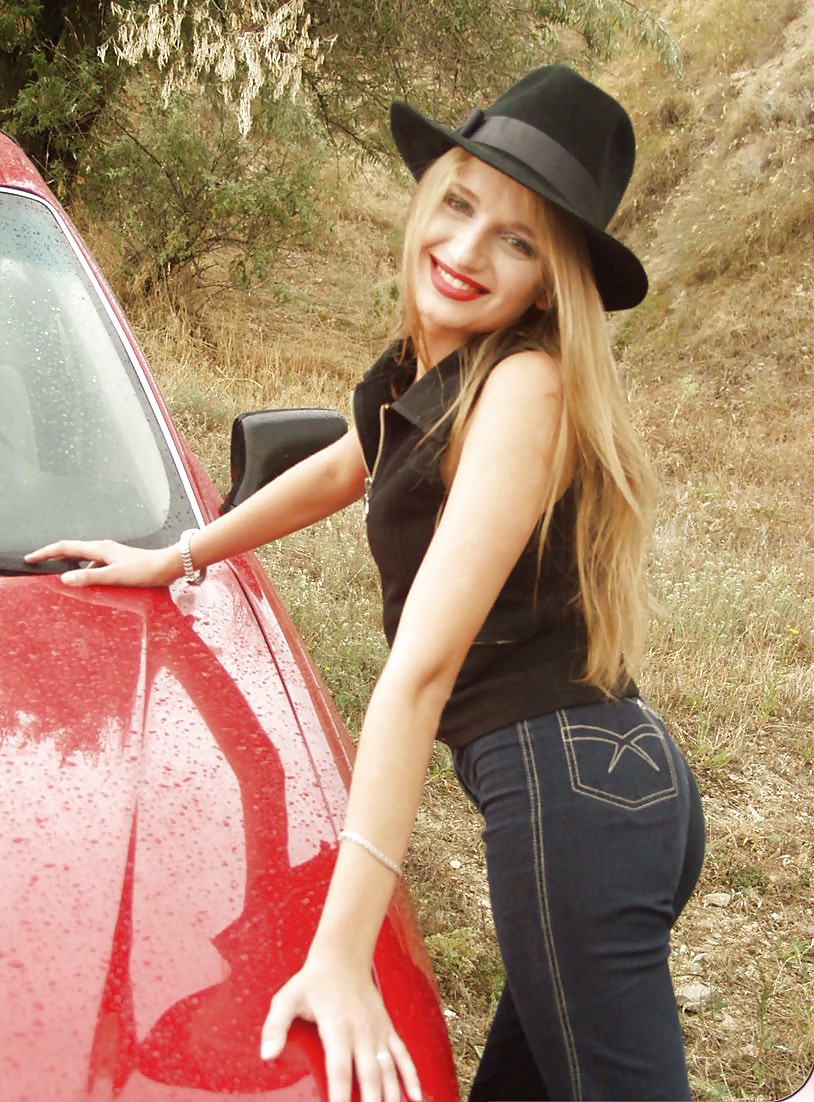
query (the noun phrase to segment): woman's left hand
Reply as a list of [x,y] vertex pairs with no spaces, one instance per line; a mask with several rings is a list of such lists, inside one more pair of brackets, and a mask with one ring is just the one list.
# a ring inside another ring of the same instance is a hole
[[274,996],[262,1031],[261,1054],[262,1059],[274,1059],[282,1053],[291,1023],[298,1017],[315,1023],[324,1049],[329,1102],[350,1102],[354,1076],[358,1083],[362,1102],[401,1102],[400,1081],[409,1098],[418,1102],[422,1098],[417,1072],[406,1047],[394,1029],[380,994],[369,972],[362,974],[351,965],[321,964],[310,961]]

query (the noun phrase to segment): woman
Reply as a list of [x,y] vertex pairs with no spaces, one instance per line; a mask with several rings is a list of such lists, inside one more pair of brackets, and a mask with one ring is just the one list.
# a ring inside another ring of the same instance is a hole
[[697,880],[703,853],[703,820],[696,788],[685,761],[629,676],[647,617],[642,564],[649,533],[651,475],[628,416],[609,348],[605,311],[635,306],[646,294],[647,279],[637,257],[605,231],[633,171],[632,124],[618,102],[564,66],[537,69],[453,132],[397,102],[390,117],[397,146],[419,183],[409,213],[404,252],[402,337],[365,376],[354,394],[355,428],[333,446],[294,467],[237,509],[161,552],[106,543],[54,543],[29,557],[88,557],[96,568],[62,575],[66,584],[165,585],[214,561],[270,541],[366,496],[370,544],[382,577],[385,630],[392,649],[364,719],[341,845],[322,917],[304,967],[273,998],[261,1041],[264,1058],[278,1055],[295,1016],[316,1021],[323,1042],[332,1102],[348,1099],[354,1075],[365,1101],[421,1096],[413,1062],[390,1022],[370,974],[373,948],[409,839],[434,738],[450,744],[460,780],[482,814],[493,912],[507,979],[472,1090],[471,1099],[689,1098],[683,1047],[668,967],[669,930]]

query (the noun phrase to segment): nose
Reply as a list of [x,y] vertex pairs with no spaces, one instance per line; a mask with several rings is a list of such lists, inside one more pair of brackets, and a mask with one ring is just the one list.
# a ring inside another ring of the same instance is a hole
[[450,261],[458,266],[463,270],[470,271],[478,269],[483,262],[484,246],[484,236],[483,229],[476,218],[472,218],[458,225],[449,243],[449,253]]

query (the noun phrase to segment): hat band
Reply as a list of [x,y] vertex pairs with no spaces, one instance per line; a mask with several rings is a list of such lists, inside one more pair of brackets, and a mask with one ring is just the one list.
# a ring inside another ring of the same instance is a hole
[[510,116],[483,116],[480,125],[472,127],[469,118],[457,132],[463,136],[511,155],[528,166],[554,187],[573,209],[583,212],[581,216],[586,218],[595,225],[604,228],[606,224],[601,196],[592,178],[580,161],[557,142],[533,126]]

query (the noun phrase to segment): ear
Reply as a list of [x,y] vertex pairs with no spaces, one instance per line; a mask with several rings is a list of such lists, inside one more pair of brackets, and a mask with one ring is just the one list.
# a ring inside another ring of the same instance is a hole
[[552,295],[550,290],[544,288],[533,304],[543,313],[544,313],[550,309],[552,305]]

